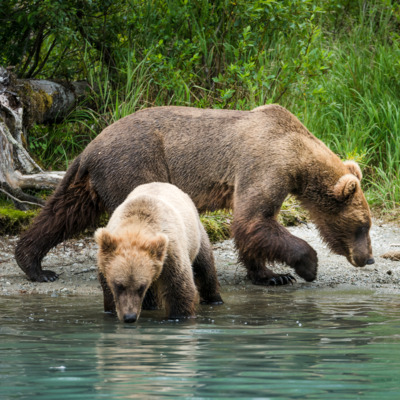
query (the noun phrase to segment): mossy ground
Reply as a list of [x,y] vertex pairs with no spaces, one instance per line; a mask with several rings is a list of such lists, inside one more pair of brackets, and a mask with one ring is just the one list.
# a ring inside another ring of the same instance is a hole
[[13,235],[18,234],[28,227],[33,218],[38,214],[38,210],[34,210],[24,211],[17,210],[11,206],[0,205],[0,235],[7,235],[5,234]]

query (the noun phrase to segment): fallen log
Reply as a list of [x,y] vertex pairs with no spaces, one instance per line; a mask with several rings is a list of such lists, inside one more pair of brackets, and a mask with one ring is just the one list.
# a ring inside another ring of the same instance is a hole
[[47,123],[61,120],[77,103],[87,92],[89,88],[86,82],[62,83],[44,80],[19,80],[14,78],[10,70],[0,67],[0,189],[3,194],[7,194],[18,207],[24,209],[27,203],[42,205],[43,201],[34,196],[25,193],[24,190],[31,189],[54,189],[60,181],[65,173],[64,171],[44,171],[29,154],[25,147],[27,140],[27,132],[29,127],[36,123]]

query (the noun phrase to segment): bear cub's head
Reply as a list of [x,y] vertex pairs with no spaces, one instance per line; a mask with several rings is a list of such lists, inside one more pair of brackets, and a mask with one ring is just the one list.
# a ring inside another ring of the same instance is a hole
[[139,317],[144,297],[151,284],[160,276],[167,251],[168,239],[166,235],[159,233],[152,235],[138,231],[123,230],[115,234],[104,228],[99,228],[95,234],[95,240],[99,246],[98,263],[99,272],[105,277],[107,284],[113,294],[117,316],[122,322],[135,322]]

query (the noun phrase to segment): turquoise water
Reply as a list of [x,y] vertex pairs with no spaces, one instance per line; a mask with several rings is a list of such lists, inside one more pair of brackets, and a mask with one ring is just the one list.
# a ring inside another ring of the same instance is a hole
[[154,398],[225,399],[400,399],[400,295],[378,295],[365,291],[307,289],[296,285],[291,288],[266,289],[252,286],[243,291],[233,288],[223,294],[225,305],[217,307],[200,306],[197,319],[182,322],[164,321],[160,312],[145,311],[136,325],[121,324],[112,316],[102,313],[102,297],[58,297],[34,296],[0,297],[0,399],[150,399]]

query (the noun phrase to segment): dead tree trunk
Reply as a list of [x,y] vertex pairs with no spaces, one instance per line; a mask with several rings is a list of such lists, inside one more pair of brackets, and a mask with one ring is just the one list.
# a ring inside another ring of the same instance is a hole
[[19,208],[25,208],[24,203],[42,204],[41,200],[24,192],[25,189],[54,189],[62,178],[65,171],[46,172],[34,161],[25,148],[27,128],[34,123],[54,122],[66,115],[76,103],[88,87],[86,83],[77,83],[65,85],[45,80],[15,80],[9,70],[0,67],[0,191],[8,195]]

